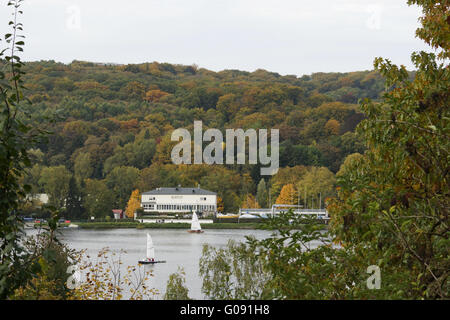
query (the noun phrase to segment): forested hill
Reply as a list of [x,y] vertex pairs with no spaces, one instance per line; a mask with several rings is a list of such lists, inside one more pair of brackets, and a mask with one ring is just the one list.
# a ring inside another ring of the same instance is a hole
[[[29,108],[33,123],[44,123],[48,117],[57,119],[50,127],[53,132],[47,143],[42,143],[39,150],[33,150],[37,162],[26,179],[33,185],[33,192],[48,192],[53,203],[57,205],[67,196],[72,175],[85,196],[84,205],[90,214],[100,215],[110,209],[105,203],[111,202],[110,206],[124,208],[132,190],[136,188],[143,191],[162,186],[197,186],[216,191],[224,201],[225,211],[234,211],[257,195],[257,186],[261,181],[258,165],[212,166],[174,166],[170,160],[170,133],[177,128],[192,128],[194,120],[202,120],[204,128],[280,128],[280,168],[279,174],[263,181],[270,186],[270,198],[274,203],[284,185],[292,184],[297,188],[300,182],[307,184],[305,175],[314,171],[313,180],[320,174],[331,181],[347,155],[363,151],[363,147],[352,131],[363,116],[358,111],[358,100],[365,97],[377,99],[384,89],[384,80],[374,71],[343,73],[317,73],[304,77],[284,76],[263,70],[252,72],[229,70],[215,72],[193,66],[174,65],[165,63],[149,63],[130,65],[101,64],[75,61],[68,65],[51,61],[26,63],[24,80],[28,89],[27,96],[33,103]],[[100,196],[104,197],[104,207],[98,208],[88,201],[97,201]],[[89,199],[97,191],[97,198]]]

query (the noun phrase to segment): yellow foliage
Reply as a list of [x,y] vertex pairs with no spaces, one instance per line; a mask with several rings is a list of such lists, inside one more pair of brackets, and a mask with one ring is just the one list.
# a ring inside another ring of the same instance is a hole
[[131,193],[130,199],[129,199],[125,213],[126,213],[127,217],[132,218],[134,217],[134,214],[136,210],[140,208],[141,204],[140,203],[140,198],[139,191],[140,190],[136,189]]
[[276,200],[276,204],[288,204],[292,205],[297,203],[297,195],[296,190],[294,186],[294,184],[286,184],[288,185],[284,185],[280,193],[280,194]]
[[224,205],[223,200],[222,198],[218,196],[217,199],[217,211],[223,213],[224,211]]
[[334,119],[330,119],[325,125],[325,130],[329,133],[333,135],[338,135],[340,131],[340,124],[338,121]]
[[160,100],[163,97],[168,95],[168,93],[158,89],[154,90],[150,90],[146,92],[144,100],[151,102],[156,102]]
[[242,205],[242,208],[260,208],[260,207],[255,198],[252,194],[248,194],[245,200]]

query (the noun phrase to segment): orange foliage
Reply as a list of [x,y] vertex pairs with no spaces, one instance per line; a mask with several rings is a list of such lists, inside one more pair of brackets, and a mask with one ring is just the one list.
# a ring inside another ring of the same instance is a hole
[[340,124],[337,120],[333,119],[330,119],[325,125],[325,127],[324,127],[326,131],[334,135],[338,135],[340,130]]
[[140,200],[139,190],[137,189],[135,189],[132,193],[128,202],[125,212],[128,218],[133,218],[134,216],[135,211],[141,207]]
[[260,207],[255,198],[252,194],[248,194],[245,200],[242,205],[242,208],[260,208]]
[[136,119],[130,119],[132,120],[124,121],[120,121],[120,128],[123,129],[128,130],[134,128],[138,128],[139,124],[138,120]]
[[162,97],[169,95],[169,93],[157,89],[155,90],[150,90],[146,92],[144,100],[151,102],[155,102],[159,101]]
[[293,184],[286,184],[288,185],[284,185],[280,193],[280,194],[276,200],[276,204],[288,204],[292,205],[297,203],[297,196],[295,188]]

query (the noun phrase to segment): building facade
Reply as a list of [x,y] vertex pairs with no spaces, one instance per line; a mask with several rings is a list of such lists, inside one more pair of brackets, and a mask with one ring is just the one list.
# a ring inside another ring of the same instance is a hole
[[176,187],[174,188],[158,188],[154,190],[142,193],[141,200],[141,206],[145,212],[150,213],[187,213],[195,211],[198,213],[205,215],[209,215],[214,214],[217,210],[217,194],[213,192],[199,188],[188,188]]

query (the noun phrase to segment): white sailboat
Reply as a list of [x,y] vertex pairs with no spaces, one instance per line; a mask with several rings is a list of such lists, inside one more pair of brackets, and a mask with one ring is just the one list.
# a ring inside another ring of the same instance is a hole
[[196,213],[194,210],[192,217],[191,225],[191,229],[187,231],[191,233],[202,233],[205,231],[201,230],[201,226]]
[[149,233],[147,233],[147,243],[146,258],[138,261],[141,264],[148,264],[163,263],[166,261],[157,261],[155,258],[155,252],[153,242],[151,237]]

